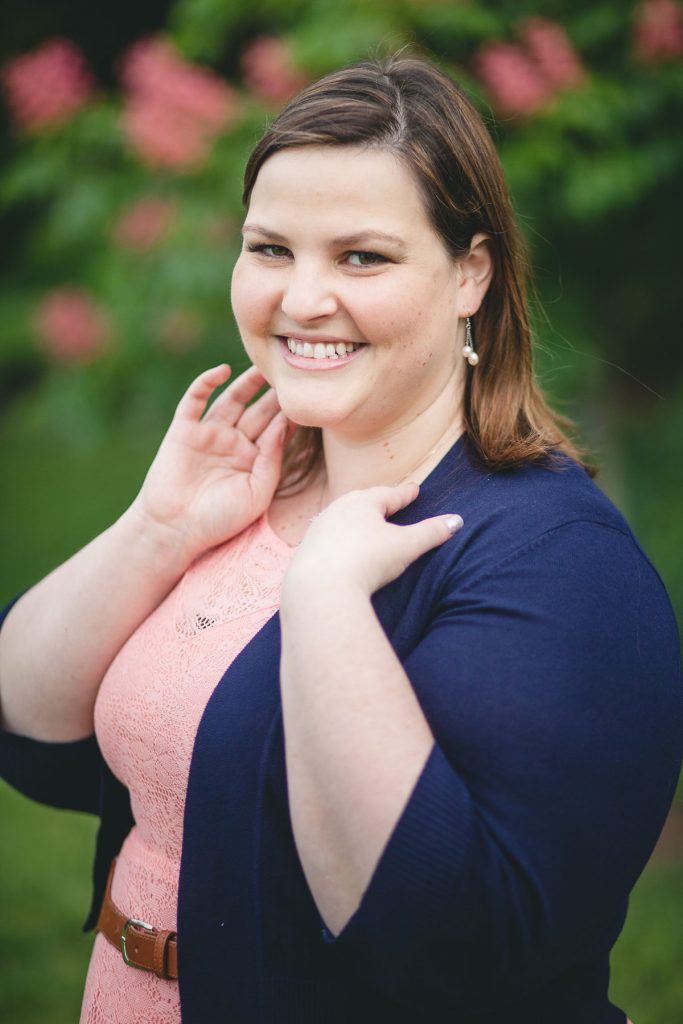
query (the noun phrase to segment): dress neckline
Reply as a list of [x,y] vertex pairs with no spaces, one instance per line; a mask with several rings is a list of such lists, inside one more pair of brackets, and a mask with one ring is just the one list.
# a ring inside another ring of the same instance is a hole
[[[408,507],[413,508],[425,493],[430,493],[442,477],[460,457],[462,452],[465,434],[463,432],[446,451],[420,484],[420,493],[417,499]],[[290,545],[274,530],[269,517],[269,509],[266,509],[261,517],[263,529],[275,540],[280,548],[292,554],[297,550],[299,545]]]

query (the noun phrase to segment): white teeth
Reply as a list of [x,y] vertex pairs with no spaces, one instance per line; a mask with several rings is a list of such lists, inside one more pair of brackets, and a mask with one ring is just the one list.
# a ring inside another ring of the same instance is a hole
[[314,344],[307,342],[302,342],[288,337],[285,339],[289,351],[296,355],[308,358],[322,359],[329,358],[336,359],[355,351],[360,345],[348,342],[326,343],[318,342]]

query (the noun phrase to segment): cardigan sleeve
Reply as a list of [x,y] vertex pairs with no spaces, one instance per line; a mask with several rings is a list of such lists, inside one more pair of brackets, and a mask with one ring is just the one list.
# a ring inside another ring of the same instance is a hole
[[564,966],[610,949],[623,923],[626,900],[658,837],[675,789],[683,745],[683,706],[676,625],[664,588],[648,561],[626,533],[599,523],[578,521],[550,530],[464,586],[454,574],[445,587],[425,635],[403,663],[436,739],[432,751],[377,865],[358,909],[336,939],[323,928],[323,938],[333,947],[352,949],[387,993],[402,994],[419,978],[422,991],[451,998],[491,982],[544,984]]
[[[95,813],[99,813],[102,770],[102,758],[94,735],[81,740],[69,742],[47,742],[16,734],[0,727],[0,777],[23,794],[38,802],[59,808]],[[15,603],[17,598],[0,611],[0,627]]]

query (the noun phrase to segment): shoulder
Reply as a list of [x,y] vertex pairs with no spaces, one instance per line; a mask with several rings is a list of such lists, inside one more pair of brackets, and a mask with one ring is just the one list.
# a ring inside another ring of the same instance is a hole
[[566,457],[512,471],[491,473],[472,464],[457,445],[427,481],[417,501],[406,512],[402,521],[409,522],[453,511],[463,516],[464,525],[457,535],[417,563],[405,584],[420,591],[423,608],[448,607],[476,594],[478,607],[505,606],[513,617],[524,612],[534,617],[575,605],[587,616],[611,614],[615,630],[627,618],[645,623],[648,631],[656,628],[668,649],[678,648],[677,629],[668,596],[659,576],[638,543],[622,514],[577,463]]
[[[535,729],[535,710],[545,705],[550,716],[563,707],[572,721],[579,721],[597,701],[596,722],[606,707],[628,719],[622,734],[625,743],[646,726],[672,763],[679,766],[683,729],[683,693],[680,686],[680,651],[676,621],[665,588],[619,511],[577,464],[568,459],[555,466],[529,466],[515,472],[488,474],[471,468],[442,481],[417,516],[459,511],[465,524],[461,531],[425,559],[423,572],[416,568],[412,583],[421,600],[413,618],[422,613],[422,635],[430,638],[425,676],[440,662],[449,666],[449,679],[456,669],[466,688],[476,681],[476,694],[488,694],[486,716],[494,705],[505,718],[520,708]],[[462,690],[457,686],[447,693],[461,699]],[[410,595],[401,595],[409,608]]]
[[459,565],[461,572],[480,575],[509,559],[523,558],[526,550],[545,545],[559,558],[564,550],[573,551],[578,543],[601,549],[609,536],[604,552],[622,552],[622,557],[638,557],[647,560],[622,514],[579,465],[568,457],[559,456],[542,464],[532,464],[519,469],[493,473],[474,466],[461,452],[430,484],[420,508],[416,508],[417,517],[457,511],[463,518],[465,524],[449,550],[444,550],[442,557]]
[[489,543],[494,539],[504,548],[513,528],[519,539],[528,540],[541,533],[577,521],[593,522],[616,529],[632,539],[631,530],[620,512],[580,466],[568,457],[559,456],[552,460],[507,471],[490,472],[468,463],[458,480],[458,471],[445,474],[440,494],[433,497],[437,501],[461,502],[472,521],[471,525],[487,531]]

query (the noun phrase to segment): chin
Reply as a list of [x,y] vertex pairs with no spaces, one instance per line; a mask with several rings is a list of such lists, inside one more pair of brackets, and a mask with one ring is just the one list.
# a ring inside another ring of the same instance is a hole
[[286,397],[278,394],[281,408],[289,420],[302,427],[330,428],[339,427],[347,421],[349,416],[348,410],[331,410],[329,406],[323,407],[308,403],[293,401],[288,401]]
[[338,420],[332,419],[328,416],[321,415],[317,416],[312,413],[296,413],[284,412],[289,420],[299,426],[323,429],[332,429],[339,426],[344,422],[343,418]]

